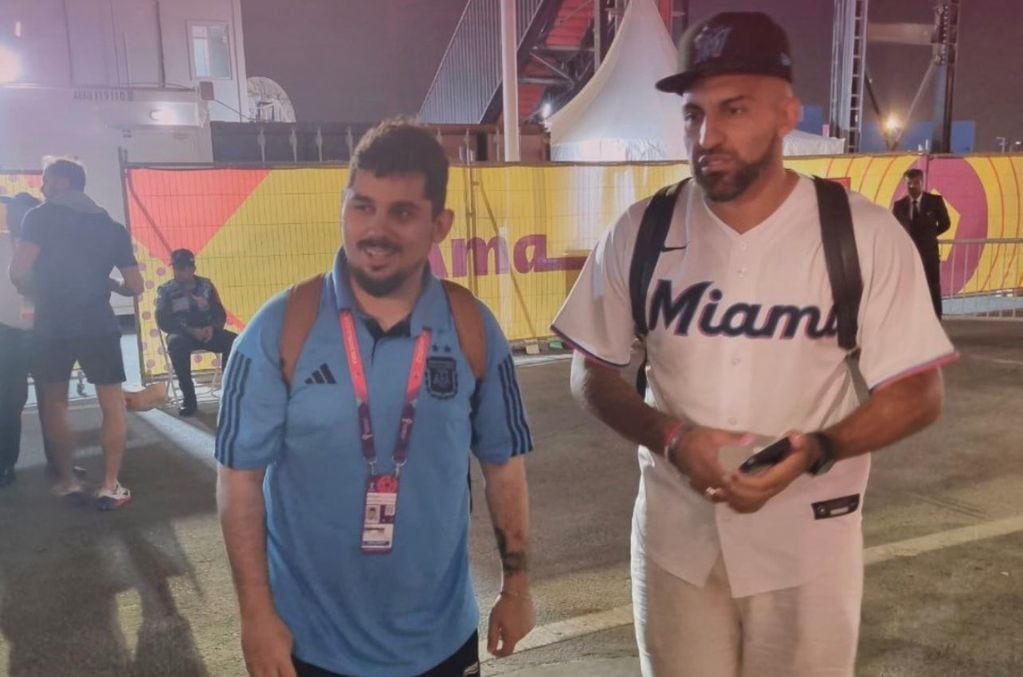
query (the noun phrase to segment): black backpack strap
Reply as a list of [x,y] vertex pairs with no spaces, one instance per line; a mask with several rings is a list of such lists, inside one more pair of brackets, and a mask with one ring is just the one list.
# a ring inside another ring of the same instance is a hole
[[845,188],[839,183],[818,177],[813,178],[817,197],[822,241],[838,326],[838,344],[847,354],[846,360],[858,394],[862,401],[866,396],[866,385],[858,367],[860,349],[857,342],[859,309],[863,291],[863,286],[848,194]]
[[690,179],[687,178],[678,183],[666,186],[657,191],[645,210],[639,229],[630,265],[629,278],[629,288],[631,307],[636,335],[641,338],[648,333],[648,321],[646,315],[646,295],[669,229],[673,212],[681,189]]
[[[686,178],[677,183],[666,186],[657,191],[645,210],[639,229],[630,265],[629,278],[629,290],[631,307],[636,337],[644,339],[649,330],[646,307],[646,296],[660,255],[668,233],[677,200],[682,188],[690,179]],[[647,359],[645,353],[636,376],[636,388],[641,396],[645,396],[647,384],[646,375]]]

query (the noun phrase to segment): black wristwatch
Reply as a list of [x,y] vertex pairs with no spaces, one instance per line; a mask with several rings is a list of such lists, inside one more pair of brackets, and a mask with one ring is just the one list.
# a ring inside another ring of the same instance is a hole
[[807,473],[813,476],[819,476],[828,472],[832,467],[836,460],[835,446],[833,441],[829,436],[822,432],[818,431],[809,435],[815,439],[820,450],[820,455],[816,461],[807,469]]

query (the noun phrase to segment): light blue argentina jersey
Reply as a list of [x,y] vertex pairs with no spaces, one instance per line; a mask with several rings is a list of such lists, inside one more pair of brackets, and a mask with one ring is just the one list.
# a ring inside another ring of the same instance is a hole
[[[267,548],[271,585],[277,610],[294,635],[297,658],[334,672],[370,677],[396,677],[421,674],[454,653],[475,632],[479,619],[468,562],[468,474],[470,449],[482,463],[499,465],[533,448],[509,347],[493,315],[482,306],[488,351],[485,377],[477,384],[462,351],[443,287],[431,274],[406,326],[384,333],[357,309],[344,270],[345,256],[340,251],[332,274],[325,278],[319,314],[298,362],[290,398],[281,377],[279,343],[286,301],[283,293],[266,304],[238,339],[225,374],[216,451],[217,461],[232,469],[266,468]],[[368,471],[361,449],[355,400],[339,325],[339,310],[353,310],[368,384],[379,472],[393,472],[392,458],[415,340],[426,327],[432,332],[425,377],[417,408],[407,464],[401,470],[394,550],[385,556],[361,553],[362,520]]]

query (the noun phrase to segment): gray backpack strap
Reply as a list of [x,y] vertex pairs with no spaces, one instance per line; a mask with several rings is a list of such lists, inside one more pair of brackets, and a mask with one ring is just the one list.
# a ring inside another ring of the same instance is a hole
[[838,344],[846,353],[845,361],[859,399],[863,403],[869,396],[869,390],[859,367],[860,348],[857,341],[858,329],[858,316],[863,290],[863,286],[848,194],[845,188],[839,183],[818,177],[813,177],[817,197],[822,241],[838,326]]

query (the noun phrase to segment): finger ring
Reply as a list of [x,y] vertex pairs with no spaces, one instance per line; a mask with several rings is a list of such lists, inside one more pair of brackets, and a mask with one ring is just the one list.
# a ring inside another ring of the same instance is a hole
[[712,487],[708,486],[704,491],[704,495],[709,499],[713,499],[717,497],[721,493],[721,489],[716,487]]

